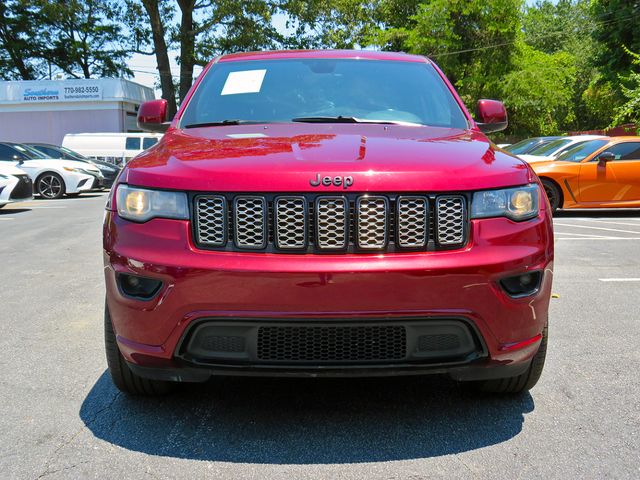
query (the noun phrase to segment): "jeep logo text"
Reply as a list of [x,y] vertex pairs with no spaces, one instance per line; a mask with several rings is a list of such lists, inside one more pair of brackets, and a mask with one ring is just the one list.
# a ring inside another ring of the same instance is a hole
[[310,179],[310,186],[316,187],[322,185],[328,187],[332,185],[337,186],[337,187],[341,186],[346,189],[353,185],[354,181],[352,176],[334,176],[336,177],[327,176],[321,177],[321,175],[317,174],[315,179]]

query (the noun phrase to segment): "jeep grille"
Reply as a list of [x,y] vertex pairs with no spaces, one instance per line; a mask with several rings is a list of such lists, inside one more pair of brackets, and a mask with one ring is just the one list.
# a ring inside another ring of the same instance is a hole
[[465,195],[387,195],[349,194],[345,195],[291,194],[240,195],[228,194],[198,194],[193,197],[193,223],[195,244],[200,248],[231,251],[236,250],[255,250],[269,252],[309,253],[429,251],[463,247],[467,240],[468,224],[466,204],[468,200]]

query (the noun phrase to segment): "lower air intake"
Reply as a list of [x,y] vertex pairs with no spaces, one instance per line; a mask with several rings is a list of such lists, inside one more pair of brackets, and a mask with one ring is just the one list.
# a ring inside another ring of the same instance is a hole
[[406,356],[406,330],[404,326],[371,326],[274,326],[260,327],[258,331],[257,350],[258,358],[263,361],[302,362],[324,362],[328,363],[339,362],[374,362],[403,360]]

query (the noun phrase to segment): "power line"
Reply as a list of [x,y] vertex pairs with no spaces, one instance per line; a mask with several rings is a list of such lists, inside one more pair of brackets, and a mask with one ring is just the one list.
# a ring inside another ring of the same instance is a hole
[[[457,51],[437,53],[428,56],[435,58],[436,57],[447,56],[484,50],[515,44],[517,40],[505,42],[497,44],[490,45]],[[595,26],[612,25],[625,22],[636,17],[640,12],[636,12],[621,19],[613,19],[600,22],[595,22],[591,25]],[[567,34],[571,32],[565,29],[552,32],[545,32],[533,37],[534,38],[541,38],[561,34]],[[579,30],[573,30],[573,33],[579,33]],[[589,30],[593,32],[593,29]]]

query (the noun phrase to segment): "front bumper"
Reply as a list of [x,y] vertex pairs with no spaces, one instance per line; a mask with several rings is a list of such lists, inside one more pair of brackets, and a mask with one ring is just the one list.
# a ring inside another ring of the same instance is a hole
[[103,177],[93,174],[72,172],[65,175],[65,179],[66,193],[76,193],[87,192],[92,190],[101,188]]
[[[447,373],[458,379],[506,377],[523,373],[540,344],[540,335],[546,323],[552,280],[553,244],[551,222],[543,210],[538,218],[519,223],[502,218],[471,221],[470,241],[465,248],[453,251],[378,255],[374,254],[300,255],[201,251],[194,247],[188,221],[156,219],[142,224],[127,222],[108,210],[105,221],[104,246],[107,303],[121,352],[134,370],[146,377],[191,381],[204,380],[214,374],[302,375],[369,375]],[[315,322],[360,323],[364,325],[377,321],[429,323],[451,318],[462,319],[471,325],[479,344],[473,355],[464,358],[419,360],[413,359],[381,364],[275,364],[228,360],[200,362],[183,354],[181,348],[193,326],[204,321],[247,321],[267,325],[280,321],[296,325]],[[153,300],[143,301],[125,296],[118,287],[116,276],[119,272],[160,279],[164,284]],[[543,270],[542,282],[536,294],[523,298],[510,298],[498,284],[503,277],[534,270]]]
[[0,187],[0,205],[4,205],[9,203],[16,202],[26,201],[33,198],[33,185],[31,179],[26,175],[12,175],[7,178]]

